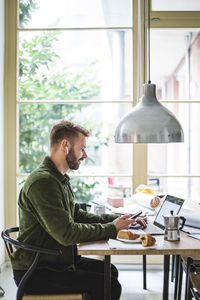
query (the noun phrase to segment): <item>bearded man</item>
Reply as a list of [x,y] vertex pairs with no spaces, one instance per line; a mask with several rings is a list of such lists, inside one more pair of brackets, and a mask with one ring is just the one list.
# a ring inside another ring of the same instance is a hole
[[[136,222],[129,219],[130,215],[119,217],[115,215],[104,214],[99,216],[85,211],[81,209],[78,203],[75,203],[75,198],[70,183],[70,177],[65,173],[69,170],[77,170],[83,160],[87,158],[86,149],[86,138],[89,137],[89,131],[80,126],[64,120],[53,126],[50,135],[50,154],[44,160],[40,166],[30,174],[23,187],[20,192],[18,204],[19,206],[19,235],[18,239],[23,242],[40,247],[59,250],[63,253],[59,256],[41,255],[37,268],[29,280],[25,290],[26,293],[41,294],[87,293],[90,299],[97,300],[103,300],[104,270],[104,265],[102,261],[82,257],[77,255],[77,249],[76,244],[82,242],[105,240],[111,238],[116,238],[118,231],[122,229],[128,229],[131,224]],[[22,277],[32,263],[35,256],[30,252],[19,248],[14,253],[11,260],[16,284],[18,285]],[[120,300],[121,286],[118,280],[118,272],[115,266],[111,266],[111,300]],[[145,225],[142,219],[137,221]]]

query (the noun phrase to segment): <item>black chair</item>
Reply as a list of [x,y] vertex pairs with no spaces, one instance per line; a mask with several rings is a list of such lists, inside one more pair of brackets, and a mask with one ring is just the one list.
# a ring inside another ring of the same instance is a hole
[[182,285],[183,271],[185,272],[185,300],[190,300],[194,298],[196,300],[200,300],[200,257],[199,255],[195,255],[193,256],[179,256],[178,270],[177,287],[177,294],[175,298],[175,299],[180,300],[181,298]]
[[22,278],[17,289],[16,300],[79,300],[83,299],[83,295],[81,294],[68,294],[62,295],[64,294],[48,295],[25,295],[24,291],[25,289],[26,284],[30,278],[32,274],[36,268],[41,254],[57,255],[61,255],[62,251],[49,249],[41,248],[28,244],[20,242],[17,240],[10,237],[11,232],[12,233],[16,233],[19,231],[19,227],[12,227],[14,228],[9,228],[3,231],[2,231],[1,235],[5,243],[5,245],[9,256],[10,258],[14,250],[14,246],[28,251],[35,252],[36,255],[32,264]]
[[195,300],[199,300],[200,298],[200,257],[198,256],[194,257],[188,257],[187,259],[187,263],[186,282],[186,300],[192,299],[193,296],[195,298]]
[[87,211],[89,207],[90,209],[91,207],[91,205],[87,203],[82,203],[84,202],[80,203],[79,204],[81,209],[84,209],[82,210]]
[[185,300],[190,300],[193,298],[195,298],[195,300],[200,300],[200,256],[198,255],[190,257],[186,257],[182,256],[182,258],[181,256],[183,269],[186,273],[186,277],[185,292]]
[[1,286],[0,287],[0,297],[3,297],[5,293],[5,292]]

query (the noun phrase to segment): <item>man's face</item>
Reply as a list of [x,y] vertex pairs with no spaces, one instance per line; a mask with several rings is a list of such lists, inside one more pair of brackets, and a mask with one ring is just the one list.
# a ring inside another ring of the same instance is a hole
[[88,157],[87,156],[85,149],[86,149],[86,138],[83,134],[79,133],[79,137],[74,140],[74,144],[69,151],[69,152],[66,157],[66,160],[70,169],[72,170],[76,170],[79,168],[81,161]]

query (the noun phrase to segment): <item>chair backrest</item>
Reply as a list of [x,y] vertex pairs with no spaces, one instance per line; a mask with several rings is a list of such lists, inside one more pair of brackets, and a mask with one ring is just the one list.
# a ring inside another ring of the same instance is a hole
[[46,299],[58,300],[65,299],[74,300],[78,300],[82,299],[82,294],[76,294],[54,295],[26,295],[23,297],[26,284],[32,274],[36,268],[41,253],[56,255],[61,255],[63,251],[43,248],[38,247],[18,241],[18,240],[10,237],[10,234],[13,233],[19,232],[19,227],[12,227],[14,228],[9,228],[2,231],[1,235],[5,243],[6,248],[10,259],[15,247],[21,248],[25,250],[34,252],[36,253],[34,261],[25,274],[22,278],[19,284],[16,297],[17,300],[21,300],[30,299],[30,300],[35,299],[48,300]]
[[186,299],[191,299],[190,294],[191,291],[192,296],[195,300],[199,300],[200,298],[200,256],[198,255],[194,256],[188,257],[187,262],[186,281],[187,283],[187,278],[189,274],[189,282],[187,290]]
[[10,237],[10,234],[15,232],[19,232],[19,227],[12,227],[14,228],[9,228],[2,231],[1,235],[5,243],[6,248],[9,256],[11,259],[11,256],[14,250],[14,247],[23,249],[29,251],[35,252],[36,254],[33,262],[21,280],[18,287],[16,299],[21,300],[24,293],[24,290],[27,282],[32,274],[35,270],[39,260],[40,254],[42,253],[54,255],[59,255],[63,253],[59,250],[55,250],[37,247],[26,243],[21,242],[16,239]]
[[16,241],[11,238],[10,239],[10,234],[14,232],[18,232],[19,231],[19,227],[15,227],[7,229],[3,231],[2,231],[1,235],[4,241],[7,252],[10,258],[14,250],[13,247]]
[[19,227],[11,227],[13,228],[9,228],[2,231],[1,235],[5,243],[6,247],[9,257],[11,257],[11,255],[13,252],[14,251],[13,246],[17,248],[20,248],[25,250],[34,252],[39,253],[49,254],[54,255],[60,255],[63,253],[59,250],[55,250],[37,247],[26,243],[21,242],[16,239],[11,238],[10,235],[10,234],[15,232],[19,232]]

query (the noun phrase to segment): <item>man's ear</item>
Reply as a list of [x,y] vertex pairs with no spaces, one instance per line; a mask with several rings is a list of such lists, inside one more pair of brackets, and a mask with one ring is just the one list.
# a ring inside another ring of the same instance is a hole
[[68,154],[70,149],[70,144],[68,140],[67,139],[63,139],[61,143],[61,149],[65,152],[67,153],[65,154]]

